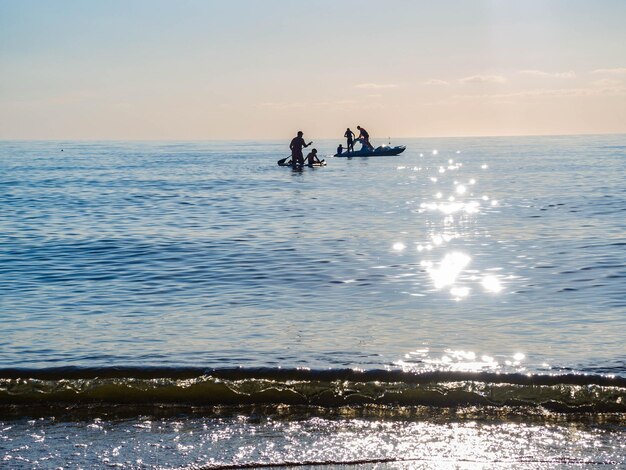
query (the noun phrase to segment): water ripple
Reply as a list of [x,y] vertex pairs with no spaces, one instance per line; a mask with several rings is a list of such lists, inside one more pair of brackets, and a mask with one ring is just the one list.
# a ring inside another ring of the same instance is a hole
[[[427,348],[428,354],[410,366],[468,367],[468,362],[445,351],[464,351],[493,361],[469,361],[527,370],[624,370],[626,272],[623,173],[623,136],[562,138],[412,140],[403,155],[387,159],[332,159],[324,170],[294,173],[274,165],[285,145],[269,143],[64,143],[61,155],[57,143],[0,143],[0,320],[10,339],[0,342],[0,363],[38,367],[67,364],[269,365],[323,367],[396,368],[409,352]],[[524,352],[524,362],[516,366],[509,358]]]

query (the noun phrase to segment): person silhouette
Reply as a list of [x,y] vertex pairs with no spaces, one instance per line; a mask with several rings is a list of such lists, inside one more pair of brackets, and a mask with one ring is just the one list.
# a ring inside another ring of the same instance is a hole
[[317,149],[313,148],[309,154],[307,155],[306,164],[308,165],[312,165],[315,163],[322,163],[317,156]]
[[303,132],[298,130],[297,136],[293,138],[289,146],[292,152],[292,162],[293,166],[300,165],[304,165],[304,159],[302,149],[307,147],[312,144],[312,141],[307,144],[303,138]]
[[354,141],[355,135],[350,129],[348,127],[344,135],[344,136],[347,140],[347,144],[346,149],[348,151],[354,151]]
[[357,125],[357,129],[360,131],[359,138],[362,141],[363,145],[367,147],[368,149],[373,150],[374,148],[370,142],[369,139],[369,133],[363,128]]

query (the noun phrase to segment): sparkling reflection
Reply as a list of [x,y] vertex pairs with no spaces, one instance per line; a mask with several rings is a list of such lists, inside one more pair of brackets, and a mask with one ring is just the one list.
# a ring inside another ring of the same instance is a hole
[[[516,414],[513,419],[492,410],[417,410],[401,408],[360,410],[352,416],[343,411],[309,409],[306,416],[287,407],[278,412],[229,414],[193,415],[183,420],[167,415],[137,432],[138,419],[104,419],[98,423],[102,430],[94,431],[85,423],[47,418],[35,421],[19,421],[0,428],[0,439],[8,443],[2,459],[7,468],[258,468],[299,466],[333,468],[356,468],[357,463],[368,459],[370,464],[360,464],[357,468],[464,468],[584,468],[599,467],[622,468],[625,461],[623,435],[614,424],[596,424],[595,420],[556,419],[548,414],[543,422],[541,415]],[[33,437],[45,433],[47,439],[42,442]]]
[[406,353],[403,358],[393,363],[407,372],[424,372],[441,371],[464,372],[514,372],[518,373],[526,371],[523,362],[525,355],[519,352],[497,358],[487,353],[479,353],[469,350],[447,348],[440,352],[433,351],[429,348],[421,348]]
[[[459,161],[457,151],[457,159],[446,158],[430,165],[424,162],[425,181],[437,187],[429,192],[430,197],[414,203],[419,205],[415,213],[427,230],[427,239],[415,240],[415,245],[423,272],[427,277],[428,288],[424,291],[424,283],[419,278],[413,282],[418,292],[407,292],[413,297],[424,297],[436,290],[450,297],[448,301],[461,302],[486,302],[504,290],[503,281],[514,278],[499,272],[503,268],[485,265],[487,258],[481,256],[479,266],[473,266],[472,247],[476,246],[476,239],[482,237],[484,241],[480,246],[488,247],[490,236],[478,221],[478,217],[484,217],[495,212],[488,209],[500,205],[497,200],[481,191],[479,178],[472,174],[465,174],[466,170],[477,172],[477,166],[484,170],[488,169],[488,164],[477,165],[473,169]],[[488,351],[476,351],[454,348],[434,350],[424,348],[412,351],[393,364],[407,371],[521,372],[525,370],[523,353],[515,352],[508,355],[496,355]],[[400,251],[404,249],[404,245],[397,241],[393,250]],[[489,252],[488,248],[481,248],[481,252]]]
[[448,202],[438,203],[433,202],[431,203],[420,203],[420,212],[427,211],[438,211],[447,215],[459,212],[464,212],[467,214],[474,214],[479,212],[480,208],[480,203],[476,201],[471,201],[466,203],[457,201],[455,200],[454,196],[449,196]]
[[454,284],[458,276],[469,263],[471,259],[468,255],[458,252],[453,252],[446,255],[442,260],[437,268],[428,267],[428,271],[437,289]]
[[[456,178],[450,181],[448,170],[461,170],[463,163],[452,158],[446,158],[447,165],[439,163],[431,167],[425,166],[424,169],[433,172],[439,176],[429,176],[431,182],[439,186],[452,183],[452,190],[447,193],[442,190],[434,192],[431,200],[424,200],[419,203],[418,214],[433,214],[425,221],[431,230],[430,240],[421,240],[416,243],[417,252],[425,254],[443,248],[453,239],[472,238],[477,234],[470,231],[472,227],[477,227],[475,216],[489,213],[485,208],[496,207],[499,203],[485,194],[474,197],[474,188],[478,183],[476,178]],[[448,286],[451,298],[457,301],[467,299],[474,288],[478,292],[486,292],[490,294],[500,293],[503,289],[501,281],[502,277],[481,273],[482,269],[473,271],[464,279],[474,285],[456,285],[459,278],[471,261],[471,254],[464,249],[446,252],[438,263],[431,259],[424,259],[421,263],[437,291]],[[479,167],[486,170],[489,166],[484,163]],[[432,217],[438,214],[444,215],[438,220]],[[436,225],[441,225],[444,230],[436,230]],[[486,267],[487,271],[497,269]],[[438,155],[435,150],[432,155]],[[456,155],[461,153],[457,150]]]
[[494,276],[488,275],[483,278],[481,283],[485,290],[489,292],[497,293],[501,291],[502,287],[498,278]]
[[393,249],[395,251],[403,251],[406,247],[406,245],[404,243],[400,242],[396,242],[395,244],[394,242]]
[[454,287],[450,290],[450,294],[457,300],[460,300],[468,296],[470,292],[470,288],[466,287]]

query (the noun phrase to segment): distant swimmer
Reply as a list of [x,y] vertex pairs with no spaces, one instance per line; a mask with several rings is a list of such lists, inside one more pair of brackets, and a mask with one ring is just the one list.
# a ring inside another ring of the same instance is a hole
[[312,150],[307,156],[306,164],[308,165],[312,165],[315,163],[317,163],[321,164],[322,163],[317,156],[317,149],[313,148]]
[[307,144],[303,138],[303,132],[299,131],[296,137],[293,138],[289,146],[292,152],[292,162],[294,166],[304,164],[304,159],[302,149],[307,147],[312,144],[312,141]]
[[347,144],[346,151],[354,151],[354,142],[355,134],[350,130],[352,129],[348,128],[347,129],[344,135],[344,136],[347,140]]
[[363,144],[363,145],[367,147],[368,149],[373,150],[374,148],[370,142],[369,139],[369,133],[363,128],[357,125],[357,129],[360,131],[359,138]]

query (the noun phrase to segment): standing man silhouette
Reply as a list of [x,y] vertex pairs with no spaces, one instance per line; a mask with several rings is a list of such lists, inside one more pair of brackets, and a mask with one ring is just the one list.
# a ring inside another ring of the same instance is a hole
[[301,167],[304,163],[304,159],[302,149],[307,147],[312,144],[312,141],[307,144],[303,138],[303,132],[298,130],[297,136],[293,138],[290,144],[290,148],[292,152],[292,162],[293,166],[300,165]]
[[354,151],[354,145],[353,140],[354,142],[355,135],[350,129],[348,127],[344,135],[344,136],[347,140],[347,151]]

